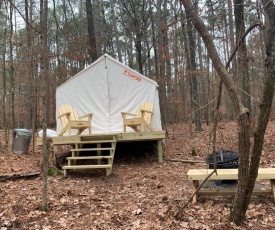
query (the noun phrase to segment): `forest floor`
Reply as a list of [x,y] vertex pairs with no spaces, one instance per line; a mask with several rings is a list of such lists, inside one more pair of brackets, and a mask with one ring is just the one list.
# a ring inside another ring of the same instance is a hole
[[[171,159],[201,161],[202,163],[187,163],[166,161],[162,164],[158,164],[156,151],[137,154],[127,150],[127,154],[116,154],[111,175],[107,177],[104,170],[73,171],[67,178],[59,175],[48,178],[48,200],[49,212],[41,212],[42,182],[41,174],[36,177],[24,178],[13,180],[7,180],[0,182],[0,230],[11,229],[41,229],[45,230],[58,229],[121,229],[125,230],[142,229],[224,229],[275,229],[275,219],[274,215],[275,207],[272,196],[253,196],[247,212],[245,223],[241,226],[236,226],[228,221],[230,210],[232,206],[233,197],[224,196],[199,197],[197,204],[189,203],[182,211],[182,220],[176,220],[174,216],[179,210],[190,198],[192,194],[192,182],[187,179],[187,170],[194,168],[208,168],[205,160],[211,152],[211,144],[210,139],[211,127],[203,125],[204,132],[194,132],[194,145],[198,155],[193,157],[190,153],[188,124],[169,125],[164,147],[164,155],[166,159]],[[31,145],[29,154],[14,154],[10,148],[0,155],[0,176],[5,174],[19,174],[41,172],[42,151],[40,147]],[[217,138],[217,148],[236,150],[237,146],[237,130],[235,122],[220,123]],[[261,160],[261,167],[275,167],[274,138],[275,122],[269,122]],[[259,186],[269,188],[269,181],[262,180]],[[10,139],[12,143],[12,134]]]

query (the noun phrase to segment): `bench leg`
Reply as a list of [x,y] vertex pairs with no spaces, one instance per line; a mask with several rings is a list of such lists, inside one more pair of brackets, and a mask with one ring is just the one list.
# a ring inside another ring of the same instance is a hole
[[271,189],[273,197],[274,204],[275,202],[275,179],[271,179],[270,181],[271,185]]
[[[193,180],[193,193],[196,191],[199,186],[199,181],[197,180]],[[193,203],[196,203],[197,201],[197,195],[196,193],[193,197]]]

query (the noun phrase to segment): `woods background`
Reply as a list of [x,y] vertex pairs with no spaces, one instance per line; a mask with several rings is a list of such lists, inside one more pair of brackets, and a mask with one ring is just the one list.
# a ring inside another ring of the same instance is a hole
[[[0,45],[1,49],[0,64],[0,104],[1,108],[0,123],[0,128],[7,133],[14,128],[40,129],[42,125],[44,103],[47,89],[49,92],[48,127],[55,129],[55,88],[72,77],[103,54],[107,53],[148,77],[158,82],[161,102],[162,120],[164,126],[169,123],[194,122],[197,130],[201,130],[201,122],[211,123],[213,119],[215,104],[218,92],[219,79],[213,67],[203,42],[192,25],[187,19],[181,1],[157,0],[112,0],[108,1],[90,0],[48,0],[48,8],[47,33],[46,46],[43,40],[45,29],[42,16],[45,0],[1,0],[0,5]],[[247,28],[263,20],[262,5],[257,1],[238,1],[226,0],[222,1],[208,0],[201,1],[195,0],[197,9],[212,35],[216,46],[224,63],[226,63]],[[259,97],[262,93],[264,78],[264,71],[265,50],[263,36],[259,26],[250,32],[229,66],[229,70],[240,91],[244,105],[251,110],[252,117],[257,117],[258,113]],[[226,120],[233,120],[235,115],[230,101],[225,90],[223,92],[220,113],[220,119]]]

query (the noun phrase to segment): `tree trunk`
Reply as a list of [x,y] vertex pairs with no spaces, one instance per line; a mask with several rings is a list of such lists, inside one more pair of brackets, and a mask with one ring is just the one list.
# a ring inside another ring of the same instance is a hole
[[190,56],[188,64],[189,68],[188,67],[189,72],[190,88],[190,94],[192,106],[193,109],[192,114],[194,111],[194,120],[195,126],[197,131],[202,131],[200,116],[199,104],[198,89],[197,75],[196,58],[196,50],[195,40],[191,23],[190,21],[187,21],[188,36],[189,48],[190,49],[189,54]]
[[[11,107],[10,128],[13,129],[14,129],[14,120],[15,122],[14,113],[15,115],[14,110],[14,84],[15,72],[14,67],[13,46],[12,40],[13,34],[13,28],[12,17],[12,13],[10,12],[11,15],[10,16],[11,19],[10,24],[11,31],[10,32],[10,57],[11,63],[10,78],[10,82],[11,100]],[[12,7],[10,10],[11,11],[13,11]]]
[[111,6],[112,19],[113,21],[114,29],[116,41],[116,44],[118,56],[120,62],[122,62],[122,58],[121,47],[119,38],[119,34],[117,26],[117,22],[115,12],[114,4],[114,0],[110,0]]
[[[237,72],[238,78],[237,82],[240,82],[241,88],[243,91],[241,94],[242,102],[246,108],[248,108],[251,114],[251,108],[250,87],[250,83],[248,66],[247,51],[245,39],[240,45],[237,52],[237,60],[238,58],[237,65]],[[236,28],[236,44],[238,44],[242,37],[245,33],[244,14],[244,0],[235,0],[234,3],[235,22]]]
[[[275,34],[275,6],[273,1],[265,0],[261,0],[264,7],[266,22],[265,36],[266,54],[266,58],[265,63],[267,72],[266,81],[265,79],[262,101],[260,105],[260,114],[258,120],[258,124],[256,130],[254,134],[254,145],[252,149],[251,157],[250,162],[250,166],[248,169],[248,173],[249,177],[246,178],[246,187],[244,187],[245,193],[243,193],[243,198],[237,195],[234,202],[234,206],[231,212],[230,216],[230,220],[238,224],[244,223],[245,218],[245,214],[248,208],[250,201],[252,192],[258,173],[258,171],[265,133],[269,118],[274,94],[275,78],[275,42],[274,38]],[[240,190],[238,187],[238,192]]]
[[[7,71],[6,67],[7,55],[6,47],[5,45],[2,49],[2,61],[3,59],[2,68],[2,85],[1,87],[3,91],[2,97],[2,109],[1,113],[2,117],[2,126],[5,131],[5,146],[3,147],[7,148],[8,146],[8,141],[7,137],[8,131],[8,125],[6,111],[7,85]],[[7,42],[7,32],[8,24],[4,29],[3,40],[3,44],[6,44]],[[2,145],[0,149],[2,153],[3,150]]]
[[[163,12],[162,16],[162,20],[163,28],[162,26],[163,46],[163,54],[165,66],[165,74],[167,85],[166,83],[167,93],[167,100],[170,101],[171,99],[172,88],[171,83],[172,68],[171,67],[171,60],[169,47],[168,40],[168,22],[167,15],[169,15],[167,8],[167,0],[164,0],[163,3],[163,8],[162,12]],[[168,112],[168,118],[169,124],[171,121],[171,112],[170,108],[167,112]]]
[[[201,87],[199,88],[201,89],[200,93],[201,97],[200,97],[203,105],[207,105],[208,104],[207,89],[207,75],[204,70],[203,59],[203,52],[202,48],[201,41],[200,37],[198,35],[197,40],[198,47],[199,65],[200,83]],[[200,116],[200,121],[202,120],[203,122],[208,121],[208,112],[210,108],[210,105],[209,105],[204,108],[203,107],[202,114],[203,118],[202,119],[200,115],[199,118]]]
[[168,121],[168,111],[169,111],[168,107],[167,92],[166,88],[167,84],[165,73],[165,66],[164,45],[164,37],[163,32],[164,34],[165,27],[164,23],[162,19],[162,8],[161,6],[162,2],[161,0],[157,0],[157,14],[156,18],[157,30],[157,54],[158,60],[157,58],[158,69],[158,73],[157,80],[160,86],[160,103],[161,109],[163,112],[162,121],[164,125],[166,125]]
[[[227,0],[228,7],[229,21],[229,31],[230,49],[230,53],[232,53],[234,49],[235,45],[234,33],[233,24],[233,15],[232,4],[232,0]],[[234,55],[232,62],[232,72],[234,81],[236,82],[237,72],[237,67],[236,58]]]
[[[214,67],[221,79],[224,83],[234,107],[235,113],[238,118],[238,128],[239,126],[238,135],[238,144],[240,155],[240,164],[239,171],[240,169],[239,178],[248,178],[248,171],[244,167],[247,163],[246,159],[249,154],[249,146],[250,148],[249,135],[247,138],[247,129],[249,132],[249,127],[250,121],[249,112],[242,104],[240,100],[238,95],[236,86],[233,81],[229,74],[226,70],[224,66],[214,45],[213,40],[209,33],[207,28],[201,19],[198,15],[190,0],[181,0],[186,10],[188,20],[191,20],[193,24],[201,36],[205,44]],[[245,184],[242,184],[243,180],[240,180],[238,186],[240,188],[245,187]],[[243,193],[242,189],[239,189],[239,195],[242,195]]]
[[267,55],[266,64],[268,74],[265,83],[264,93],[261,106],[261,111],[257,129],[254,135],[254,144],[250,160],[249,158],[250,144],[249,136],[250,118],[248,109],[244,107],[237,93],[236,87],[233,82],[223,65],[214,46],[212,38],[209,35],[203,22],[196,13],[190,0],[182,0],[182,2],[185,7],[188,17],[192,22],[202,37],[209,53],[209,55],[218,74],[225,84],[227,90],[234,107],[235,112],[238,118],[238,146],[240,155],[239,176],[238,186],[233,208],[230,215],[230,220],[238,225],[243,223],[245,219],[245,214],[247,210],[251,197],[257,175],[262,148],[264,135],[267,125],[273,98],[275,81],[275,72],[274,68],[275,64],[275,56],[274,58],[275,44],[274,38],[275,34],[275,9],[273,1],[266,0],[262,0],[265,10],[267,16],[266,20],[267,24],[266,28],[267,32],[266,41],[266,51]]
[[101,25],[102,25],[100,15],[100,2],[102,1],[97,0],[93,0],[93,11],[94,9],[92,16],[93,14],[94,20],[94,27],[95,35],[96,47],[97,57],[100,57],[102,54],[102,46]]
[[89,36],[90,52],[91,58],[93,63],[98,58],[97,53],[96,41],[95,32],[94,24],[93,13],[93,7],[91,1],[92,0],[86,0],[86,6],[87,18],[88,32]]
[[[186,23],[182,22],[182,25],[184,33],[183,32],[184,40],[184,44],[186,60],[186,66],[187,78],[189,82],[189,88],[190,92],[189,96],[190,100],[189,107],[190,107],[188,119],[189,129],[189,143],[191,151],[190,151],[192,156],[196,156],[197,155],[196,152],[194,138],[192,126],[193,120],[194,118],[193,113],[194,109],[193,96],[192,77],[193,77],[192,74],[191,56],[189,46],[191,49],[190,41],[190,37],[188,25],[186,27],[187,21]],[[186,33],[187,34],[189,35],[187,39]],[[185,29],[187,29],[187,33],[184,32],[186,32]],[[189,41],[188,43],[188,39],[189,37]]]
[[42,197],[42,208],[43,212],[48,210],[47,193],[47,189],[48,167],[48,152],[46,132],[49,116],[49,108],[50,88],[49,90],[50,83],[49,72],[48,49],[47,41],[48,25],[47,23],[48,19],[48,0],[41,0],[41,13],[42,11],[41,20],[41,70],[43,82],[43,97],[42,99],[44,104],[43,115],[43,143],[42,147],[43,159],[43,174]]
[[178,33],[177,35],[178,28],[176,23],[175,22],[173,30],[177,32],[174,32],[173,35],[173,43],[174,43],[172,51],[173,51],[174,61],[174,78],[173,95],[174,101],[173,99],[172,110],[173,112],[171,113],[175,116],[172,117],[172,122],[174,123],[178,123],[179,121],[179,107],[178,88],[178,82],[179,84],[178,75],[178,70],[179,66],[178,61],[178,52],[179,54],[178,48],[179,50],[178,43]]
[[33,111],[33,106],[32,108],[33,103],[32,92],[33,87],[32,70],[31,64],[32,62],[32,56],[31,49],[32,51],[31,36],[31,32],[29,16],[29,5],[28,0],[25,0],[25,12],[27,40],[27,52],[26,56],[27,60],[26,72],[26,76],[25,78],[27,82],[26,91],[26,100],[30,102],[26,104],[26,114],[28,114],[29,115],[25,117],[25,127],[29,129],[32,127],[32,120],[34,116]]

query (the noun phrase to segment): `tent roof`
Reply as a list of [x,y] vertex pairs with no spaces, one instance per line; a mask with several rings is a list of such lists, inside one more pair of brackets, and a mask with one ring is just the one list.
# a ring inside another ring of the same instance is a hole
[[88,71],[88,70],[101,61],[106,58],[107,58],[119,65],[124,67],[126,69],[130,69],[131,71],[132,72],[145,80],[152,83],[153,84],[155,84],[157,88],[159,86],[156,81],[153,80],[141,74],[135,70],[124,64],[120,62],[114,58],[109,55],[105,53],[104,55],[103,55],[94,62],[87,67],[82,70],[72,77],[57,87],[57,89],[62,86],[74,79],[76,78],[84,72]]

